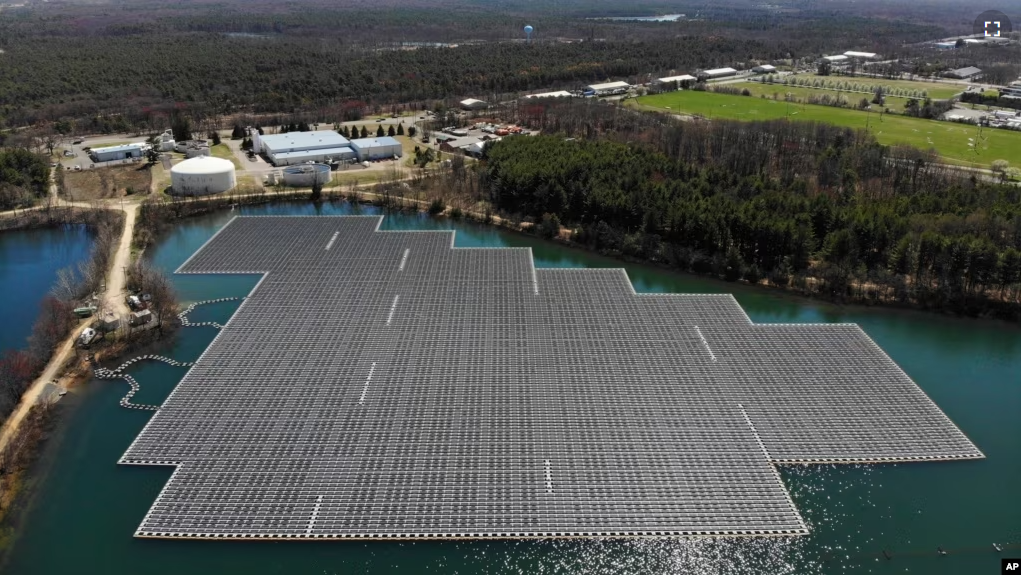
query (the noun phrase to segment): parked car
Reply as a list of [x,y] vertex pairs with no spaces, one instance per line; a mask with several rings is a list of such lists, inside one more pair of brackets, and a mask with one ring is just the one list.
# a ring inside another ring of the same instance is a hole
[[83,139],[77,139],[72,142],[73,145],[78,145],[83,143]]

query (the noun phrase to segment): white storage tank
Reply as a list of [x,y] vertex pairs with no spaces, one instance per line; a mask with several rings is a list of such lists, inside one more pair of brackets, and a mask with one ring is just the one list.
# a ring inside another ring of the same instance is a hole
[[197,195],[214,194],[226,191],[236,186],[235,166],[229,160],[210,156],[201,156],[183,161],[171,168],[171,179],[172,193],[176,195]]
[[316,182],[325,185],[329,183],[331,179],[331,170],[329,165],[323,164],[303,164],[290,166],[283,169],[283,181],[285,185],[295,187],[310,187]]

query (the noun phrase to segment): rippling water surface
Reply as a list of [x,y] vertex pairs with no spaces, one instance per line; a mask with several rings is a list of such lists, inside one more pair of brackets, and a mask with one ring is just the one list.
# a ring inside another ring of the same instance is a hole
[[[991,543],[1021,543],[1021,417],[1021,330],[1016,326],[892,310],[834,306],[643,266],[626,265],[638,292],[732,292],[755,322],[857,322],[916,381],[988,456],[981,461],[879,466],[797,466],[780,470],[812,533],[806,538],[713,540],[573,540],[489,542],[216,542],[139,540],[131,536],[171,473],[170,469],[117,466],[116,461],[148,420],[149,413],[119,408],[117,402],[128,386],[118,381],[93,381],[68,396],[61,407],[63,418],[38,467],[38,479],[1,569],[5,572],[215,573],[219,572],[364,573],[555,573],[574,572],[597,573],[758,573],[992,573],[999,569],[999,557]],[[436,220],[423,215],[391,215],[383,222],[386,229],[457,229],[456,246],[531,246],[539,267],[622,267],[620,262],[476,224]],[[258,206],[181,221],[147,256],[171,272],[235,214],[375,214],[378,210],[339,204],[316,209],[306,205]],[[245,295],[257,282],[253,276],[188,276],[173,278],[184,301]],[[130,370],[143,387],[135,399],[141,403],[160,403],[184,374],[183,368],[141,363]],[[160,352],[182,360],[195,360],[216,334],[212,328],[189,328]],[[191,320],[227,320],[238,304],[230,302],[197,309]],[[941,557],[935,551],[940,545],[951,553]]]

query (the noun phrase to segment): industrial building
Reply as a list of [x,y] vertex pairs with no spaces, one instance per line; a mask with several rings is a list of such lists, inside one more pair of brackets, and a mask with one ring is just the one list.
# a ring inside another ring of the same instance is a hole
[[121,160],[132,158],[141,158],[149,147],[144,143],[127,144],[107,147],[93,148],[88,152],[93,161],[98,162],[103,162]]
[[260,135],[254,131],[252,135],[254,153],[263,154],[274,166],[284,166],[311,162],[324,163],[335,161],[354,159],[356,154],[347,138],[332,130],[323,131],[293,132],[270,135]]
[[1010,86],[999,89],[999,98],[1016,99],[1021,99],[1021,83],[1012,83]]
[[846,51],[843,55],[853,59],[861,59],[866,60],[877,59],[877,53],[855,51]]
[[203,195],[221,193],[233,188],[236,184],[236,177],[234,164],[230,160],[209,156],[198,156],[181,162],[171,168],[171,181],[172,193],[176,195]]
[[766,64],[757,66],[752,69],[753,72],[759,74],[775,73],[776,71],[775,66]]
[[724,67],[724,68],[705,70],[698,74],[700,78],[715,79],[737,75],[737,70],[729,67]]
[[620,81],[606,83],[596,84],[586,86],[584,92],[587,95],[601,96],[621,94],[626,93],[631,86],[626,82]]
[[570,92],[561,90],[561,91],[548,92],[544,93],[533,94],[524,96],[524,98],[528,99],[535,98],[548,98],[571,97],[572,95]]
[[234,217],[176,271],[183,274],[261,274],[261,280],[125,451],[120,464],[176,467],[147,514],[138,513],[137,537],[216,539],[449,539],[583,537],[798,536],[810,530],[785,488],[778,466],[924,462],[935,470],[939,461],[984,458],[980,450],[859,326],[852,324],[756,324],[730,294],[636,294],[625,270],[535,268],[531,248],[455,248],[455,232],[380,230],[383,217]]
[[674,76],[659,78],[653,81],[653,85],[662,88],[674,86],[680,88],[684,88],[696,82],[697,78],[690,75],[677,75],[679,76]]
[[823,61],[826,61],[832,64],[837,64],[844,63],[849,60],[848,56],[842,54],[838,55],[824,56],[820,59]]
[[956,49],[957,47],[956,42],[937,42],[934,44],[937,49],[945,50],[948,49]]
[[364,161],[386,159],[391,159],[403,156],[402,147],[399,141],[391,137],[385,136],[383,137],[356,139],[350,141],[350,146],[356,155],[359,161]]
[[461,108],[465,110],[480,110],[488,108],[488,103],[484,101],[472,98],[461,100],[460,104]]
[[981,69],[971,66],[946,72],[943,76],[957,79],[971,79],[982,73]]
[[185,154],[186,158],[193,158],[201,156],[209,156],[211,153],[209,143],[204,140],[189,140],[187,141],[180,141],[175,143],[175,149],[177,152]]

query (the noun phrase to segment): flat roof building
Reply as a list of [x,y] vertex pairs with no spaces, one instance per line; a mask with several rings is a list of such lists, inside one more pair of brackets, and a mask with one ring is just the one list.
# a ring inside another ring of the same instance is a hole
[[838,63],[846,61],[849,59],[847,55],[839,55],[823,56],[822,59],[831,63]]
[[946,72],[943,76],[959,79],[966,79],[974,77],[982,73],[981,69],[971,66]]
[[523,96],[527,99],[536,98],[548,98],[571,97],[572,95],[570,92],[563,90],[559,91],[550,92],[534,94]]
[[626,92],[630,87],[629,83],[621,81],[596,84],[586,86],[586,91],[594,93],[596,95],[617,94]]
[[310,161],[323,161],[322,157],[329,154],[329,152],[340,153],[342,148],[349,147],[350,141],[335,131],[329,130],[322,131],[292,132],[282,134],[266,135],[253,134],[253,148],[256,153],[264,153],[271,162],[276,165],[294,164]]
[[89,151],[91,158],[96,162],[102,162],[120,160],[131,158],[140,158],[148,147],[145,143],[133,143],[107,147],[94,148]]
[[957,47],[956,42],[936,42],[935,45],[938,49],[954,49]]
[[700,73],[700,76],[704,76],[710,79],[725,77],[735,75],[737,74],[737,70],[733,68],[727,67],[722,68],[705,70]]
[[850,58],[863,59],[874,59],[878,57],[876,53],[867,52],[851,51],[846,51],[843,55]]
[[698,79],[692,75],[683,75],[674,76],[659,78],[654,81],[654,83],[661,84],[667,84],[677,82],[675,83],[681,84],[687,82],[694,82]]
[[485,109],[489,106],[487,102],[478,99],[470,98],[461,101],[460,104],[461,108],[467,110],[474,110]]
[[756,73],[772,73],[776,72],[776,67],[771,65],[765,64],[767,65],[760,65],[753,68],[752,71]]
[[391,159],[402,156],[402,144],[392,137],[385,136],[384,137],[357,139],[350,141],[351,147],[357,155],[359,161],[386,159]]

